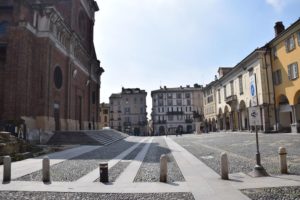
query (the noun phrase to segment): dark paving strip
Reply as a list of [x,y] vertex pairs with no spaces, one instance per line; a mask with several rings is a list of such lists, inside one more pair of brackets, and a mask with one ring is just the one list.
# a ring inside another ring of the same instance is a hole
[[[146,144],[144,143],[142,144],[141,144],[124,158],[124,159],[120,161],[109,170],[109,182],[115,182],[116,180],[119,176],[128,166],[131,162],[138,154]],[[93,182],[99,182],[99,177],[98,179]]]
[[119,199],[126,200],[179,200],[177,199],[184,200],[194,200],[192,193],[134,193],[136,194],[130,193],[74,193],[52,192],[23,192],[9,191],[0,192],[0,199],[18,200],[39,199],[55,200],[60,199],[71,200],[75,199],[94,200],[121,200]]
[[250,189],[240,190],[251,199],[254,200],[300,200],[300,187],[298,186],[294,187],[288,187],[268,188]]
[[[112,159],[141,140],[143,138],[136,138],[134,142],[130,142],[123,140],[119,141],[108,146],[104,146],[95,150],[65,161],[52,166],[51,167],[51,180],[60,182],[61,181],[68,182],[75,181],[81,177],[87,174],[97,168],[100,162],[106,162]],[[42,181],[42,171],[40,170],[35,172],[16,179],[20,181]]]
[[159,180],[160,168],[160,156],[165,153],[168,157],[168,182],[176,182],[185,181],[185,180],[179,168],[164,139],[162,138],[155,138],[152,143],[148,152],[136,176],[134,181],[137,182],[158,182]]

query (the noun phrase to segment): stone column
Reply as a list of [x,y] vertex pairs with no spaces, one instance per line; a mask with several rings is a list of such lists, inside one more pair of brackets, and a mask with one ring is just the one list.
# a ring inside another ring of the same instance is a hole
[[43,181],[44,183],[48,183],[51,182],[50,175],[50,161],[48,157],[46,155],[43,159],[42,163],[42,167]]
[[229,116],[230,122],[230,130],[233,131],[234,127],[234,125],[233,122],[234,124],[233,119],[234,117],[233,116],[234,112],[232,110],[230,113],[230,118]]
[[11,180],[11,157],[9,156],[4,156],[3,161],[3,183],[9,183]]
[[229,174],[228,158],[226,153],[224,151],[221,155],[221,178],[224,180],[228,180],[229,178],[228,174]]
[[292,117],[291,132],[293,133],[297,133],[298,131],[297,117],[296,112],[296,105],[291,106],[292,108]]
[[223,130],[226,131],[227,130],[226,121],[226,113],[224,113],[223,116]]
[[160,182],[167,182],[167,157],[164,153],[162,156],[161,154],[160,161]]

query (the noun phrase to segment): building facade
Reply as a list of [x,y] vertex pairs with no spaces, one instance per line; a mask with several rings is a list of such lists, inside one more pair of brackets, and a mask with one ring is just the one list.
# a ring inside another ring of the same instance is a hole
[[148,130],[147,123],[146,100],[147,92],[138,88],[123,88],[121,93],[112,94],[110,97],[110,128],[134,135],[145,135]]
[[110,120],[109,122],[110,116],[110,105],[107,103],[101,103],[100,106],[100,112],[99,116],[100,120],[100,127],[101,129],[105,127],[109,127],[110,125]]
[[[274,95],[272,81],[272,72],[270,62],[270,58],[267,57],[267,48],[260,48],[255,50],[224,75],[220,74],[219,79],[213,83],[216,93],[216,110],[217,114],[216,116],[217,126],[219,130],[228,130],[235,131],[250,130],[249,113],[249,107],[257,107],[261,116],[261,125],[259,125],[260,130],[266,132],[274,130],[275,120],[274,99]],[[254,80],[253,84],[255,88],[255,95],[251,95],[251,88],[252,80]]]
[[66,1],[44,0],[37,1],[33,0],[5,0],[0,2],[0,109],[0,120],[7,122],[23,121],[26,131],[43,130],[47,131],[89,129],[97,128],[99,120],[98,108],[99,108],[100,77],[103,71],[97,58],[93,42],[94,13],[99,10],[96,0],[80,0]]
[[187,86],[187,87],[170,88],[164,87],[157,90],[151,92],[152,102],[152,115],[153,127],[154,135],[160,135],[182,133],[190,133],[196,131],[196,126],[195,122],[194,117],[203,115],[203,99],[202,86],[195,84],[194,87]]
[[286,30],[282,22],[277,22],[275,26],[275,38],[268,43],[269,50],[272,64],[273,74],[273,79],[275,94],[276,113],[277,127],[278,131],[285,132],[289,132],[300,133],[300,83],[299,74],[300,52],[300,20],[298,20],[290,26]]

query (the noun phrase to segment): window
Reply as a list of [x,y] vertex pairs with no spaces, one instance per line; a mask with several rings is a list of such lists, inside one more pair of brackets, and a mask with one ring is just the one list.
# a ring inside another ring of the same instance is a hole
[[158,94],[158,98],[161,99],[163,99],[163,94]]
[[125,114],[130,114],[130,108],[129,107],[126,107],[124,108]]
[[209,103],[213,102],[213,96],[212,95],[208,97],[207,98],[207,103]]
[[143,98],[141,97],[140,99],[140,103],[143,103]]
[[177,93],[176,95],[177,99],[181,99],[181,93]]
[[62,86],[63,82],[63,78],[62,71],[59,66],[56,66],[56,67],[54,71],[54,82],[57,89],[60,89]]
[[243,93],[243,80],[242,76],[239,76],[239,87],[240,95],[244,94]]
[[172,98],[172,93],[168,93],[167,96],[167,98]]
[[298,78],[299,74],[298,76],[298,65],[295,61],[295,63],[293,63],[289,65],[288,66],[288,74],[289,80],[293,80]]
[[221,102],[221,100],[220,89],[218,89],[218,99],[219,105]]
[[191,100],[189,98],[187,101],[187,105],[190,106],[191,104]]
[[278,85],[282,83],[281,70],[275,70],[277,71],[273,72],[273,79],[274,85]]
[[104,116],[104,122],[107,122],[107,116]]
[[169,115],[168,117],[168,121],[173,121],[173,115]]
[[185,93],[185,97],[188,98],[190,98],[190,93]]
[[231,93],[231,95],[234,95],[234,85],[232,80],[230,83]]
[[300,32],[299,30],[297,34],[298,40],[298,46],[300,46]]
[[277,53],[277,48],[275,45],[272,49],[272,54],[274,59],[277,59],[278,58]]
[[108,114],[108,109],[104,109],[103,112],[103,114]]
[[176,102],[178,106],[181,106],[182,104],[182,100],[178,99],[177,98]]
[[144,113],[144,108],[142,106],[140,109],[140,113]]
[[223,86],[224,94],[224,99],[227,97],[226,86]]
[[134,102],[136,105],[137,101],[137,98],[135,96],[134,98]]
[[0,36],[3,35],[5,35],[7,31],[8,22],[7,21],[4,21],[0,22]]
[[6,44],[0,44],[0,69],[3,68],[6,62],[6,55],[7,49]]
[[168,99],[167,104],[168,102],[168,106],[172,106],[173,104],[173,103],[172,99]]
[[163,101],[164,100],[160,99],[158,101],[158,106],[163,106]]
[[293,35],[291,36],[285,41],[286,51],[287,52],[288,52],[292,51],[295,47],[295,43]]

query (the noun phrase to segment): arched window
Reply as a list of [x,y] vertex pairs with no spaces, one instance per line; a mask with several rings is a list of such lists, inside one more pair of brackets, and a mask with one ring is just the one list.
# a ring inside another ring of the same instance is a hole
[[61,68],[58,66],[57,65],[54,71],[54,82],[57,89],[60,89],[62,87],[63,81],[63,77]]
[[7,21],[1,21],[0,24],[0,35],[5,35],[7,31],[8,23]]

